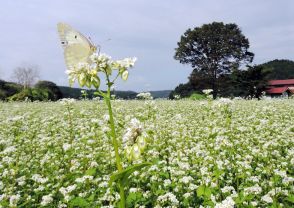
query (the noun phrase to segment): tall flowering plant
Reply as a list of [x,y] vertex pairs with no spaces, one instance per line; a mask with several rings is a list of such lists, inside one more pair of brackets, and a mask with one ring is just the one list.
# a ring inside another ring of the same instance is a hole
[[[111,186],[113,182],[117,182],[120,194],[120,200],[119,207],[123,208],[126,207],[125,187],[129,184],[129,176],[133,173],[151,164],[149,163],[145,163],[137,164],[123,169],[121,156],[119,152],[120,143],[126,155],[129,160],[134,160],[138,158],[143,151],[145,146],[145,137],[140,134],[142,134],[140,125],[137,120],[132,120],[130,126],[123,137],[121,143],[117,137],[111,101],[111,88],[119,77],[123,80],[127,81],[129,73],[128,69],[134,66],[137,58],[127,58],[120,60],[114,60],[109,56],[105,54],[93,53],[90,57],[90,62],[80,63],[66,71],[68,75],[71,86],[76,80],[82,88],[85,86],[90,88],[93,87],[97,89],[97,93],[103,98],[108,108],[110,131],[110,135],[114,149],[117,171],[110,178],[109,185]],[[103,92],[99,89],[101,77],[105,77],[107,88],[106,92]]]

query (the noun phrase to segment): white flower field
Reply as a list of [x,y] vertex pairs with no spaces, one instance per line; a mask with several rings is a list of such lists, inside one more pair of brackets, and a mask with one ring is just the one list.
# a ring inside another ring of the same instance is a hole
[[[151,165],[133,173],[129,176],[132,180],[125,186],[127,207],[280,207],[294,207],[294,187],[294,99],[250,100],[221,100],[214,101],[192,101],[186,100],[170,101],[166,100],[146,101],[112,101],[115,124],[123,167],[150,161]],[[117,207],[120,196],[115,182],[110,185],[110,176],[117,171],[114,151],[109,134],[109,120],[107,107],[103,101],[76,101],[67,100],[60,102],[30,102],[0,103],[0,207]],[[126,143],[126,135],[131,134],[130,125],[136,125],[140,129],[139,133],[144,137],[136,147]]]

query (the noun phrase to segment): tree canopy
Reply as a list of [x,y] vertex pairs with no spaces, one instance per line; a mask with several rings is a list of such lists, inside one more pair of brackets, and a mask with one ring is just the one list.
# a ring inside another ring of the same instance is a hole
[[245,65],[252,62],[254,55],[253,53],[248,51],[249,45],[249,41],[242,33],[239,27],[235,24],[225,24],[221,22],[212,22],[214,23],[204,25],[200,27],[196,27],[193,29],[189,29],[182,35],[175,53],[174,58],[184,64],[190,64],[192,67],[194,72],[199,71],[203,72],[210,79],[211,87],[214,91],[214,97],[216,97],[218,89],[217,79],[220,75],[230,73],[235,69],[238,69],[241,65]]
[[35,88],[40,89],[47,90],[48,94],[48,99],[54,101],[62,98],[63,96],[61,91],[59,87],[54,83],[50,81],[49,81],[41,80],[43,81],[39,81],[35,84]]

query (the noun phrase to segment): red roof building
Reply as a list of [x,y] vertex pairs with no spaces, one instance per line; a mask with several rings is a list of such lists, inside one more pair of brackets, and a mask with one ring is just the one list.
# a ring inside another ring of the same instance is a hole
[[271,96],[290,96],[294,94],[294,79],[288,79],[286,80],[270,80],[268,83],[267,89],[266,90],[266,94],[270,95]]

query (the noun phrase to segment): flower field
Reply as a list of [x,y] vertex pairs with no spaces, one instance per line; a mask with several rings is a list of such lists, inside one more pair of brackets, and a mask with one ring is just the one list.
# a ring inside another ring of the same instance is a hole
[[[149,162],[153,164],[128,176],[132,179],[125,187],[127,207],[280,207],[294,207],[294,197],[294,100],[264,100],[260,101],[230,100],[221,99],[216,101],[190,101],[186,100],[170,101],[113,101],[113,110],[123,166],[125,167],[136,163]],[[115,155],[109,134],[109,120],[106,104],[102,101],[77,101],[65,100],[60,102],[38,102],[0,103],[0,207],[116,207],[120,196],[115,182],[110,185],[109,181],[112,174],[116,172]],[[144,136],[144,148],[130,149],[124,141],[131,125],[137,125]]]

